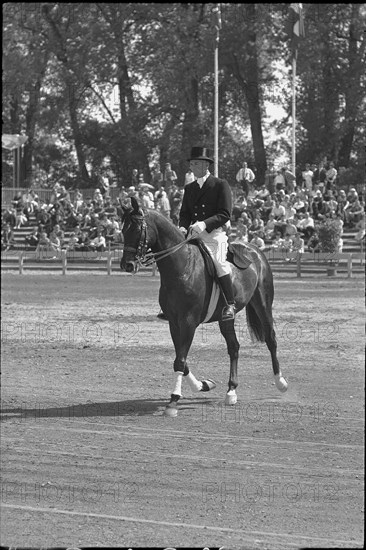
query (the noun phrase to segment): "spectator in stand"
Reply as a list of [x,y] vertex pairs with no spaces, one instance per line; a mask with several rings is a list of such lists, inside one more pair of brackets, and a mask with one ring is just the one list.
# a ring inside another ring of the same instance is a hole
[[255,175],[253,171],[249,168],[247,162],[243,162],[243,166],[239,170],[236,175],[236,180],[240,185],[245,197],[247,198],[250,190],[255,179]]
[[61,248],[64,244],[65,240],[65,235],[64,231],[59,224],[56,224],[53,229],[53,231],[60,241]]
[[69,192],[66,190],[65,186],[61,185],[59,188],[58,198],[57,199],[60,204],[65,208],[66,205],[71,203],[70,196]]
[[291,219],[295,216],[296,212],[296,210],[292,205],[289,195],[285,195],[285,197],[282,203],[281,203],[285,210],[285,220]]
[[173,185],[171,191],[170,198],[170,202],[171,210],[170,215],[172,220],[175,225],[178,225],[179,219],[180,208],[181,208],[183,197],[183,190],[179,189],[176,185]]
[[247,201],[244,194],[243,194],[239,196],[238,197],[233,206],[232,216],[236,222],[240,216],[241,216],[242,212],[246,211],[247,207]]
[[295,191],[296,185],[296,176],[287,168],[289,167],[283,167],[281,170],[285,180],[285,190],[287,194],[289,194]]
[[26,225],[28,222],[28,221],[27,217],[23,211],[19,211],[17,210],[16,214],[16,218],[15,229],[19,229],[22,225]]
[[40,232],[39,241],[35,252],[36,254],[36,260],[40,260],[42,253],[52,251],[50,252],[56,253],[57,251],[49,239],[45,230],[41,230]]
[[285,238],[288,234],[291,238],[297,233],[297,228],[294,222],[294,220],[295,219],[291,218],[287,220],[286,219],[286,224],[284,232],[284,233]]
[[315,196],[312,201],[311,206],[311,213],[315,221],[322,219],[320,217],[323,213],[323,205],[324,201],[321,190],[317,190]]
[[304,253],[305,249],[305,244],[304,240],[298,232],[297,232],[293,235],[292,240],[292,251],[296,251],[300,253]]
[[277,250],[282,250],[283,244],[284,244],[284,240],[281,233],[277,231],[275,234],[275,237],[272,243],[272,249]]
[[191,168],[188,168],[188,169],[185,175],[184,186],[188,185],[188,183],[193,183],[191,182],[195,181],[195,177],[193,172]]
[[275,201],[272,197],[271,195],[268,195],[265,200],[263,204],[261,209],[262,213],[262,216],[265,222],[269,220],[269,217],[272,212],[275,205]]
[[249,243],[247,242],[249,241],[248,234],[248,229],[246,225],[242,224],[240,226],[238,225],[237,227],[236,236],[233,242]]
[[157,201],[156,202],[156,210],[162,214],[164,216],[169,219],[171,219],[170,214],[171,209],[170,202],[164,188],[161,188],[156,197]]
[[310,238],[307,244],[307,247],[310,252],[320,252],[320,241],[318,233],[316,229],[315,230],[313,234]]
[[138,170],[133,168],[131,178],[131,182],[130,187],[134,187],[135,188],[138,186],[139,182],[139,177]]
[[9,223],[5,223],[4,227],[2,228],[1,235],[1,250],[6,252],[16,244],[14,237],[14,233],[12,228]]
[[81,251],[88,251],[90,250],[89,246],[90,242],[88,231],[82,231],[80,236],[78,237],[78,241],[76,245],[75,244],[75,249]]
[[141,205],[142,208],[151,209],[155,208],[154,207],[154,201],[152,197],[151,199],[151,194],[145,186],[147,184],[141,184],[140,187],[138,194],[139,194],[139,201]]
[[269,218],[264,228],[264,234],[265,240],[273,240],[275,236],[276,231],[276,227],[275,218],[273,213],[269,213]]
[[277,193],[281,190],[285,190],[286,181],[283,172],[280,170],[278,170],[276,175],[274,179],[274,184],[276,192]]
[[293,243],[292,236],[288,235],[290,234],[285,234],[284,236],[282,245],[281,250],[285,252],[292,252],[293,248]]
[[37,226],[34,226],[32,229],[31,233],[25,236],[25,238],[24,238],[27,245],[31,247],[37,247],[39,243],[39,230]]
[[103,234],[103,229],[102,227],[98,227],[97,232],[97,236],[90,241],[89,245],[90,249],[102,252],[103,251],[105,250],[106,246],[106,242],[105,238]]
[[11,227],[14,227],[16,223],[16,212],[15,208],[6,208],[4,211],[2,216],[3,222],[8,223],[9,223]]
[[266,247],[264,240],[256,233],[258,232],[254,232],[253,236],[250,241],[251,242],[249,243],[254,245],[261,250],[264,250]]
[[365,212],[363,211],[360,219],[355,225],[355,229],[357,229],[357,233],[355,234],[354,238],[357,242],[361,243],[362,239],[363,241],[365,237]]
[[337,213],[341,215],[342,220],[345,221],[345,210],[348,208],[349,204],[345,191],[341,189],[338,194],[337,199]]
[[348,193],[347,195],[347,199],[350,204],[354,202],[354,201],[358,199],[358,194],[355,188],[353,187],[351,188],[350,188]]
[[310,169],[313,173],[312,183],[313,185],[313,192],[317,190],[318,189],[319,181],[319,168],[316,163],[313,163],[310,167]]
[[76,212],[81,212],[83,207],[84,202],[83,201],[83,196],[79,188],[77,188],[75,189],[74,198],[74,203],[73,205]]
[[285,217],[285,215],[284,214],[277,218],[275,218],[275,222],[276,232],[279,232],[283,238],[284,236],[287,224]]
[[284,218],[286,213],[285,208],[279,201],[277,197],[276,196],[275,203],[275,204],[272,209],[272,213],[273,213],[276,220],[280,219],[282,217]]
[[324,162],[320,162],[319,165],[319,179],[318,188],[322,194],[325,191],[326,187],[327,172],[324,165]]
[[50,232],[49,239],[51,247],[56,252],[56,256],[53,257],[56,258],[61,254],[61,242],[55,231],[55,229],[54,229]]
[[68,245],[67,243],[66,249],[69,253],[69,251],[74,251],[78,245],[79,243],[79,239],[75,233],[76,232],[71,232],[69,238]]
[[163,175],[160,168],[160,164],[157,164],[153,169],[152,179],[151,182],[156,192],[160,189],[163,184]]
[[265,184],[263,184],[258,188],[256,196],[257,199],[263,201],[263,203],[265,202],[268,197],[270,197],[270,194],[268,189]]
[[346,222],[349,227],[352,228],[360,221],[362,217],[362,213],[364,212],[364,205],[361,204],[357,197],[357,199],[353,201],[350,205],[345,211]]
[[305,201],[304,199],[303,201],[301,190],[298,190],[296,194],[293,194],[292,199],[292,204],[296,214],[302,213],[304,214],[305,213],[307,209],[307,205]]
[[167,162],[165,165],[165,168],[163,176],[164,187],[166,194],[167,192],[168,198],[170,195],[172,186],[176,183],[178,179],[175,171],[171,168],[171,163]]
[[326,200],[328,201],[328,206],[330,214],[331,213],[336,212],[338,208],[338,203],[333,194],[333,190],[329,190],[326,196]]
[[307,240],[313,235],[315,228],[314,223],[314,219],[311,217],[309,212],[304,213],[306,214],[299,214],[299,220],[297,224],[297,228],[301,235]]
[[329,168],[327,169],[326,174],[325,189],[329,191],[329,190],[333,190],[336,189],[337,170],[335,169],[334,162],[331,161],[329,164]]
[[305,165],[305,169],[302,173],[302,179],[305,189],[310,193],[312,192],[313,188],[313,180],[314,174],[310,167],[310,163],[306,163]]

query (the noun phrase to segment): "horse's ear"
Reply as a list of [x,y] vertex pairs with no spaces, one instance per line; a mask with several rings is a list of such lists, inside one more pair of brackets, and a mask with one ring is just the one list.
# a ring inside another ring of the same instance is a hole
[[136,214],[142,214],[142,209],[141,211],[140,206],[138,202],[135,197],[132,196],[131,199],[131,204],[133,209],[133,213]]

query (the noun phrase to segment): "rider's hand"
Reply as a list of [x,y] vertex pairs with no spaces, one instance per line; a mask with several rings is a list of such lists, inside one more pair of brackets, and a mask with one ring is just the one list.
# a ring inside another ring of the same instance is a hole
[[179,227],[179,229],[183,234],[185,237],[187,234],[187,229],[184,227]]
[[194,236],[198,236],[206,229],[206,225],[204,221],[197,221],[190,227],[191,235]]

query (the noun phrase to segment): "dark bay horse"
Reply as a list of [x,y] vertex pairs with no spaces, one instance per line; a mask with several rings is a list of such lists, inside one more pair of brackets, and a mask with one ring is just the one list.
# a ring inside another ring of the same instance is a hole
[[[198,381],[188,367],[187,358],[197,327],[203,322],[217,322],[225,339],[230,360],[230,372],[225,404],[234,405],[237,401],[236,388],[238,384],[237,370],[239,351],[239,344],[235,332],[234,321],[221,322],[221,312],[225,304],[222,294],[212,315],[207,321],[206,317],[213,285],[213,278],[209,273],[201,252],[198,247],[187,241],[177,227],[155,210],[142,211],[136,199],[131,198],[131,207],[122,207],[123,217],[124,252],[121,261],[121,268],[131,273],[136,272],[141,262],[148,257],[146,250],[150,249],[158,265],[161,281],[159,296],[160,306],[168,320],[176,355],[174,363],[176,382],[166,412],[175,407],[182,394],[181,389],[183,376],[187,381],[193,391],[209,391],[215,387],[215,383],[211,380]],[[277,356],[277,346],[272,315],[272,305],[274,296],[273,277],[268,261],[260,250],[250,244],[245,246],[252,262],[244,271],[232,265],[232,273],[236,311],[246,308],[247,323],[251,334],[255,339],[266,343],[271,355],[274,377],[277,388],[283,392],[287,390],[287,382],[281,373]]]

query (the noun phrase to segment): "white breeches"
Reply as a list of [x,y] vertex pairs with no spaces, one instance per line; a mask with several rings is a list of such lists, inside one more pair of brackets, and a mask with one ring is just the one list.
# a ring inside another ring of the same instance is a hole
[[206,231],[200,232],[200,237],[206,245],[209,250],[214,262],[217,269],[218,277],[221,277],[225,275],[231,274],[231,264],[226,260],[228,245],[228,238],[226,233],[223,228],[218,228],[209,233]]

